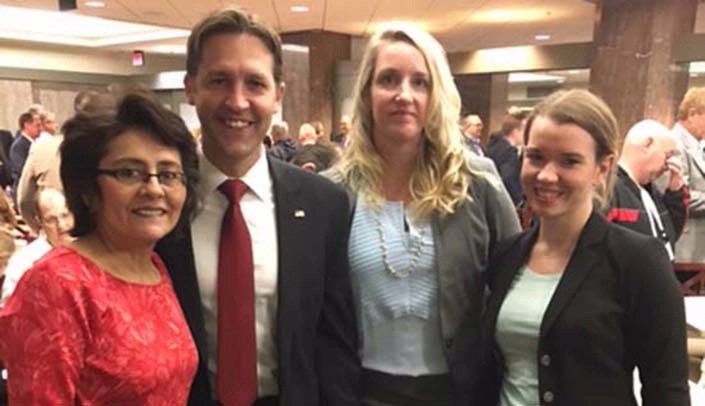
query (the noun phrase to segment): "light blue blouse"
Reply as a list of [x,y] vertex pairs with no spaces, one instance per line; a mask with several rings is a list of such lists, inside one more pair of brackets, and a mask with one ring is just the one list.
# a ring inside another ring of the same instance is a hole
[[352,284],[356,303],[361,342],[361,357],[363,367],[391,374],[413,376],[447,373],[448,367],[443,351],[438,298],[438,281],[433,232],[430,221],[414,222],[410,219],[402,202],[388,202],[380,209],[368,207],[359,196],[353,220],[349,245]]
[[537,353],[541,322],[546,309],[560,280],[562,273],[545,275],[533,272],[527,266],[523,266],[519,271],[511,289],[504,300],[497,319],[496,339],[504,357],[506,368],[501,390],[500,401],[501,406],[539,406]]

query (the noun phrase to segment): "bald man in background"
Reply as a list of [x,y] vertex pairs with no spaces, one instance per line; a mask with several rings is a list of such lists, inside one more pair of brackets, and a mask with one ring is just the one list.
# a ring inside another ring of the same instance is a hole
[[[651,235],[663,242],[670,259],[674,260],[675,244],[683,229],[686,220],[688,192],[684,184],[683,173],[677,159],[673,159],[676,149],[676,141],[671,137],[670,130],[655,120],[643,120],[632,127],[626,135],[618,166],[618,173],[613,196],[607,218],[611,221],[622,225],[642,234]],[[665,174],[669,180],[666,189],[663,193],[652,183],[657,179]]]

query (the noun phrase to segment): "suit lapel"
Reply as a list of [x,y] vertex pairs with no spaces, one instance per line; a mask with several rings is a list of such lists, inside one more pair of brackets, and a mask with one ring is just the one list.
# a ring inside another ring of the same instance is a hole
[[601,242],[607,229],[607,222],[597,213],[593,212],[588,220],[583,230],[564,272],[564,273],[546,310],[541,326],[541,336],[544,337],[550,329],[563,309],[569,302],[575,294],[584,280],[594,267],[599,258],[595,251],[592,247]]
[[299,190],[298,177],[289,175],[291,168],[275,159],[270,159],[269,164],[272,179],[276,218],[278,251],[278,293],[276,337],[280,360],[285,359],[289,353],[290,343],[290,336],[293,330],[291,326],[295,323],[296,316],[292,312],[299,300],[298,296],[301,291],[300,283],[301,279],[297,267],[298,262],[297,257],[301,254],[297,248],[296,239],[303,237],[296,231],[295,222],[302,220],[295,218],[295,212],[302,209],[299,205]]

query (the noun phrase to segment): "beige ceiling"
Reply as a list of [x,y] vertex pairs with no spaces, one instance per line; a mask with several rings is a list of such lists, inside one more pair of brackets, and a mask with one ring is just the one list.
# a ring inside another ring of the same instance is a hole
[[[78,8],[74,13],[127,21],[188,29],[199,19],[213,10],[230,5],[239,5],[259,15],[283,32],[290,32],[317,29],[359,35],[364,35],[375,29],[376,25],[385,21],[414,21],[431,31],[444,45],[448,51],[457,51],[539,43],[533,37],[538,34],[551,34],[551,39],[541,44],[591,41],[594,18],[594,4],[583,0],[242,0],[238,1],[220,0],[104,0],[106,8],[98,9],[86,7],[83,0],[77,0]],[[0,0],[0,5],[50,10],[57,10],[57,0]],[[695,32],[705,32],[705,5],[701,2]],[[293,13],[289,8],[295,5],[309,6],[308,13]],[[161,44],[183,43],[183,40],[158,42]]]

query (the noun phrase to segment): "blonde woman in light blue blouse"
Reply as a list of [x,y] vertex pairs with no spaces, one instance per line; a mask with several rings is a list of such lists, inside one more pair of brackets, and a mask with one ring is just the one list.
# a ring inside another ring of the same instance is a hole
[[427,33],[408,26],[399,26],[376,33],[369,42],[360,67],[356,87],[349,146],[341,162],[328,176],[346,187],[355,203],[349,247],[351,274],[356,301],[363,368],[363,405],[439,405],[454,404],[457,383],[451,378],[454,373],[453,340],[462,318],[470,313],[479,322],[484,285],[482,272],[495,242],[519,231],[519,225],[511,200],[495,175],[478,170],[481,163],[464,149],[458,122],[461,103],[442,47]]

